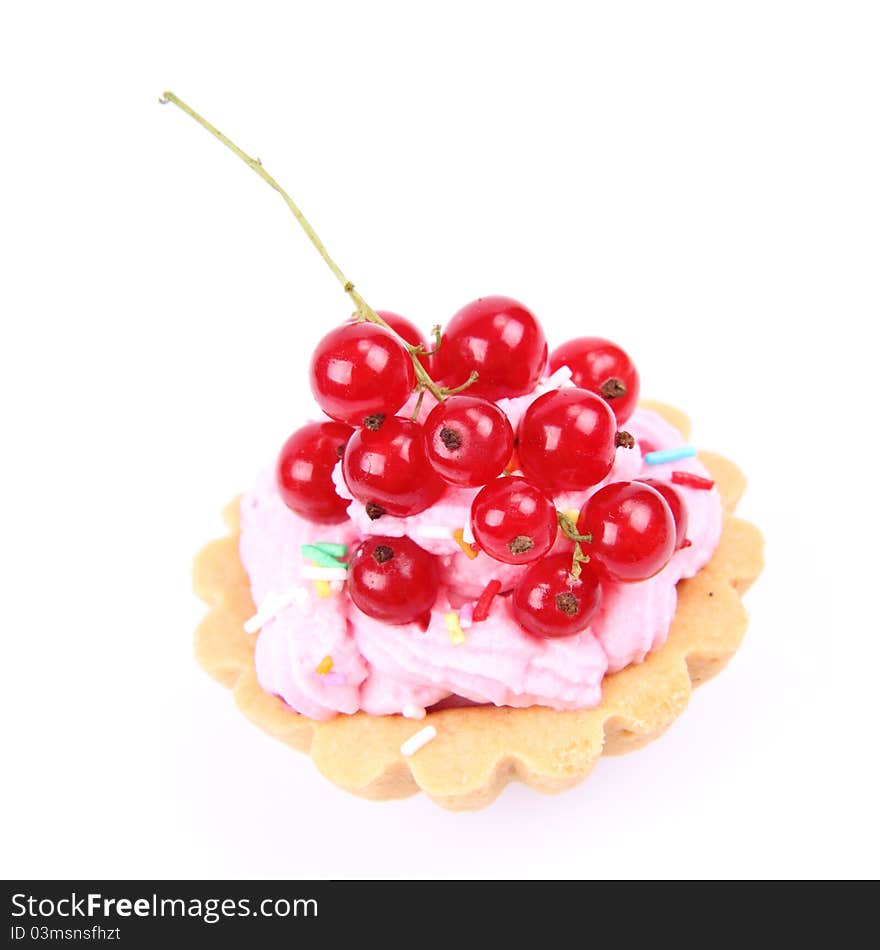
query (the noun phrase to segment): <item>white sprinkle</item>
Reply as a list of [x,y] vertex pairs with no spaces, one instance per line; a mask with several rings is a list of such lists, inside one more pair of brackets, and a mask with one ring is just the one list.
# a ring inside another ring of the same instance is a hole
[[267,595],[261,603],[256,613],[244,623],[244,629],[246,633],[254,633],[289,606],[295,603],[302,608],[309,602],[309,594],[303,586],[298,586],[283,592],[273,592]]
[[345,581],[347,577],[347,570],[343,568],[324,567],[309,565],[302,567],[301,576],[305,579],[312,580],[335,581]]
[[403,743],[400,748],[401,754],[408,757],[413,755],[438,735],[435,727],[429,725],[418,732]]
[[424,525],[416,528],[412,533],[419,537],[436,540],[453,540],[453,530],[447,527],[432,525]]
[[421,720],[425,717],[426,713],[425,709],[415,704],[405,704],[402,709],[402,714],[405,718],[417,720]]
[[458,610],[460,627],[464,630],[471,628],[473,621],[473,617],[474,603],[466,603]]
[[566,383],[570,381],[572,377],[572,371],[566,364],[560,367],[545,380],[541,382],[542,387],[548,390],[562,387]]
[[475,538],[473,534],[470,515],[469,513],[463,528],[462,539],[465,543],[473,545],[475,542]]

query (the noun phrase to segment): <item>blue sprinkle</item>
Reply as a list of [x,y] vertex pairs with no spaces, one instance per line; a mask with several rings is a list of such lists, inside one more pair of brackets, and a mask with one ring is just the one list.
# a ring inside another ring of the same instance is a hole
[[644,457],[644,461],[650,465],[655,465],[677,461],[696,456],[698,450],[693,446],[688,445],[679,447],[649,452]]

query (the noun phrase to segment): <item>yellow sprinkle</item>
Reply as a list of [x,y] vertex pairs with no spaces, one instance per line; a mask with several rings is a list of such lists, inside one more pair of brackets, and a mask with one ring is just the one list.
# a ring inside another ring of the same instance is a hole
[[468,558],[472,560],[476,558],[480,550],[473,545],[463,540],[463,529],[460,528],[453,531],[453,537],[459,545]]
[[318,597],[323,598],[330,597],[332,592],[329,581],[324,580],[315,580],[314,582],[315,591]]
[[464,632],[460,626],[459,615],[454,612],[445,614],[445,622],[452,643],[458,645],[466,642],[466,638]]
[[563,513],[567,518],[576,524],[578,520],[579,516],[579,509],[569,508],[571,509],[566,509]]
[[320,675],[324,675],[332,671],[333,665],[332,657],[328,655],[323,658],[316,668],[315,672]]

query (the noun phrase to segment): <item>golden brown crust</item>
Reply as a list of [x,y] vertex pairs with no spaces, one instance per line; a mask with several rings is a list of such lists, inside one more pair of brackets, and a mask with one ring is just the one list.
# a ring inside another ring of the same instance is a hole
[[[618,754],[639,748],[661,734],[686,707],[692,688],[719,672],[740,645],[748,620],[739,598],[761,571],[763,539],[755,526],[731,516],[746,481],[734,464],[714,454],[699,454],[717,483],[725,509],[722,537],[712,560],[693,578],[678,584],[678,608],[666,643],[643,662],[604,678],[602,704],[591,710],[564,713],[537,706],[525,709],[473,707],[430,712],[426,721],[437,728],[437,737],[409,759],[400,754],[400,744],[425,725],[397,716],[341,715],[329,721],[313,721],[296,713],[257,684],[253,655],[255,637],[244,633],[242,623],[255,612],[247,577],[238,556],[239,517],[237,500],[223,513],[232,533],[207,545],[194,560],[194,589],[212,607],[196,631],[196,654],[205,670],[232,690],[241,711],[264,731],[299,750],[310,752],[319,770],[331,781],[355,794],[375,800],[401,798],[423,790],[438,804],[457,811],[488,806],[510,780],[517,779],[542,792],[558,792],[584,780],[601,754]],[[680,412],[659,404],[647,404],[688,436],[690,423]]]

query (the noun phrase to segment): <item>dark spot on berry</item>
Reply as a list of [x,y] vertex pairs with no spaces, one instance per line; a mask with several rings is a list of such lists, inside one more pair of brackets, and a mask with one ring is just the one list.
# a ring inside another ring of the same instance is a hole
[[461,447],[462,441],[460,433],[455,430],[448,428],[442,428],[439,434],[440,439],[449,451],[456,451]]
[[376,520],[382,517],[386,513],[384,508],[380,505],[369,501],[365,506],[366,513],[371,520]]
[[345,449],[346,447],[344,443],[337,446],[336,451],[337,457],[341,459],[344,455]]
[[709,597],[713,597],[714,596],[714,592],[710,591],[709,590],[708,595]]
[[516,555],[528,552],[534,547],[534,542],[529,536],[520,535],[508,542],[508,547],[511,553]]
[[572,592],[564,592],[556,595],[556,607],[567,616],[573,616],[578,613],[579,607],[579,601]]
[[390,560],[395,556],[392,548],[386,545],[377,545],[373,552],[373,556],[376,561],[381,564]]
[[384,413],[375,413],[364,418],[363,423],[364,427],[372,431],[378,431],[384,423],[386,416]]
[[600,393],[604,398],[609,400],[621,397],[627,393],[627,388],[623,381],[616,377],[611,377],[604,382],[600,388]]
[[634,448],[636,443],[634,437],[629,433],[625,431],[620,431],[616,433],[615,440],[615,446],[630,449]]

